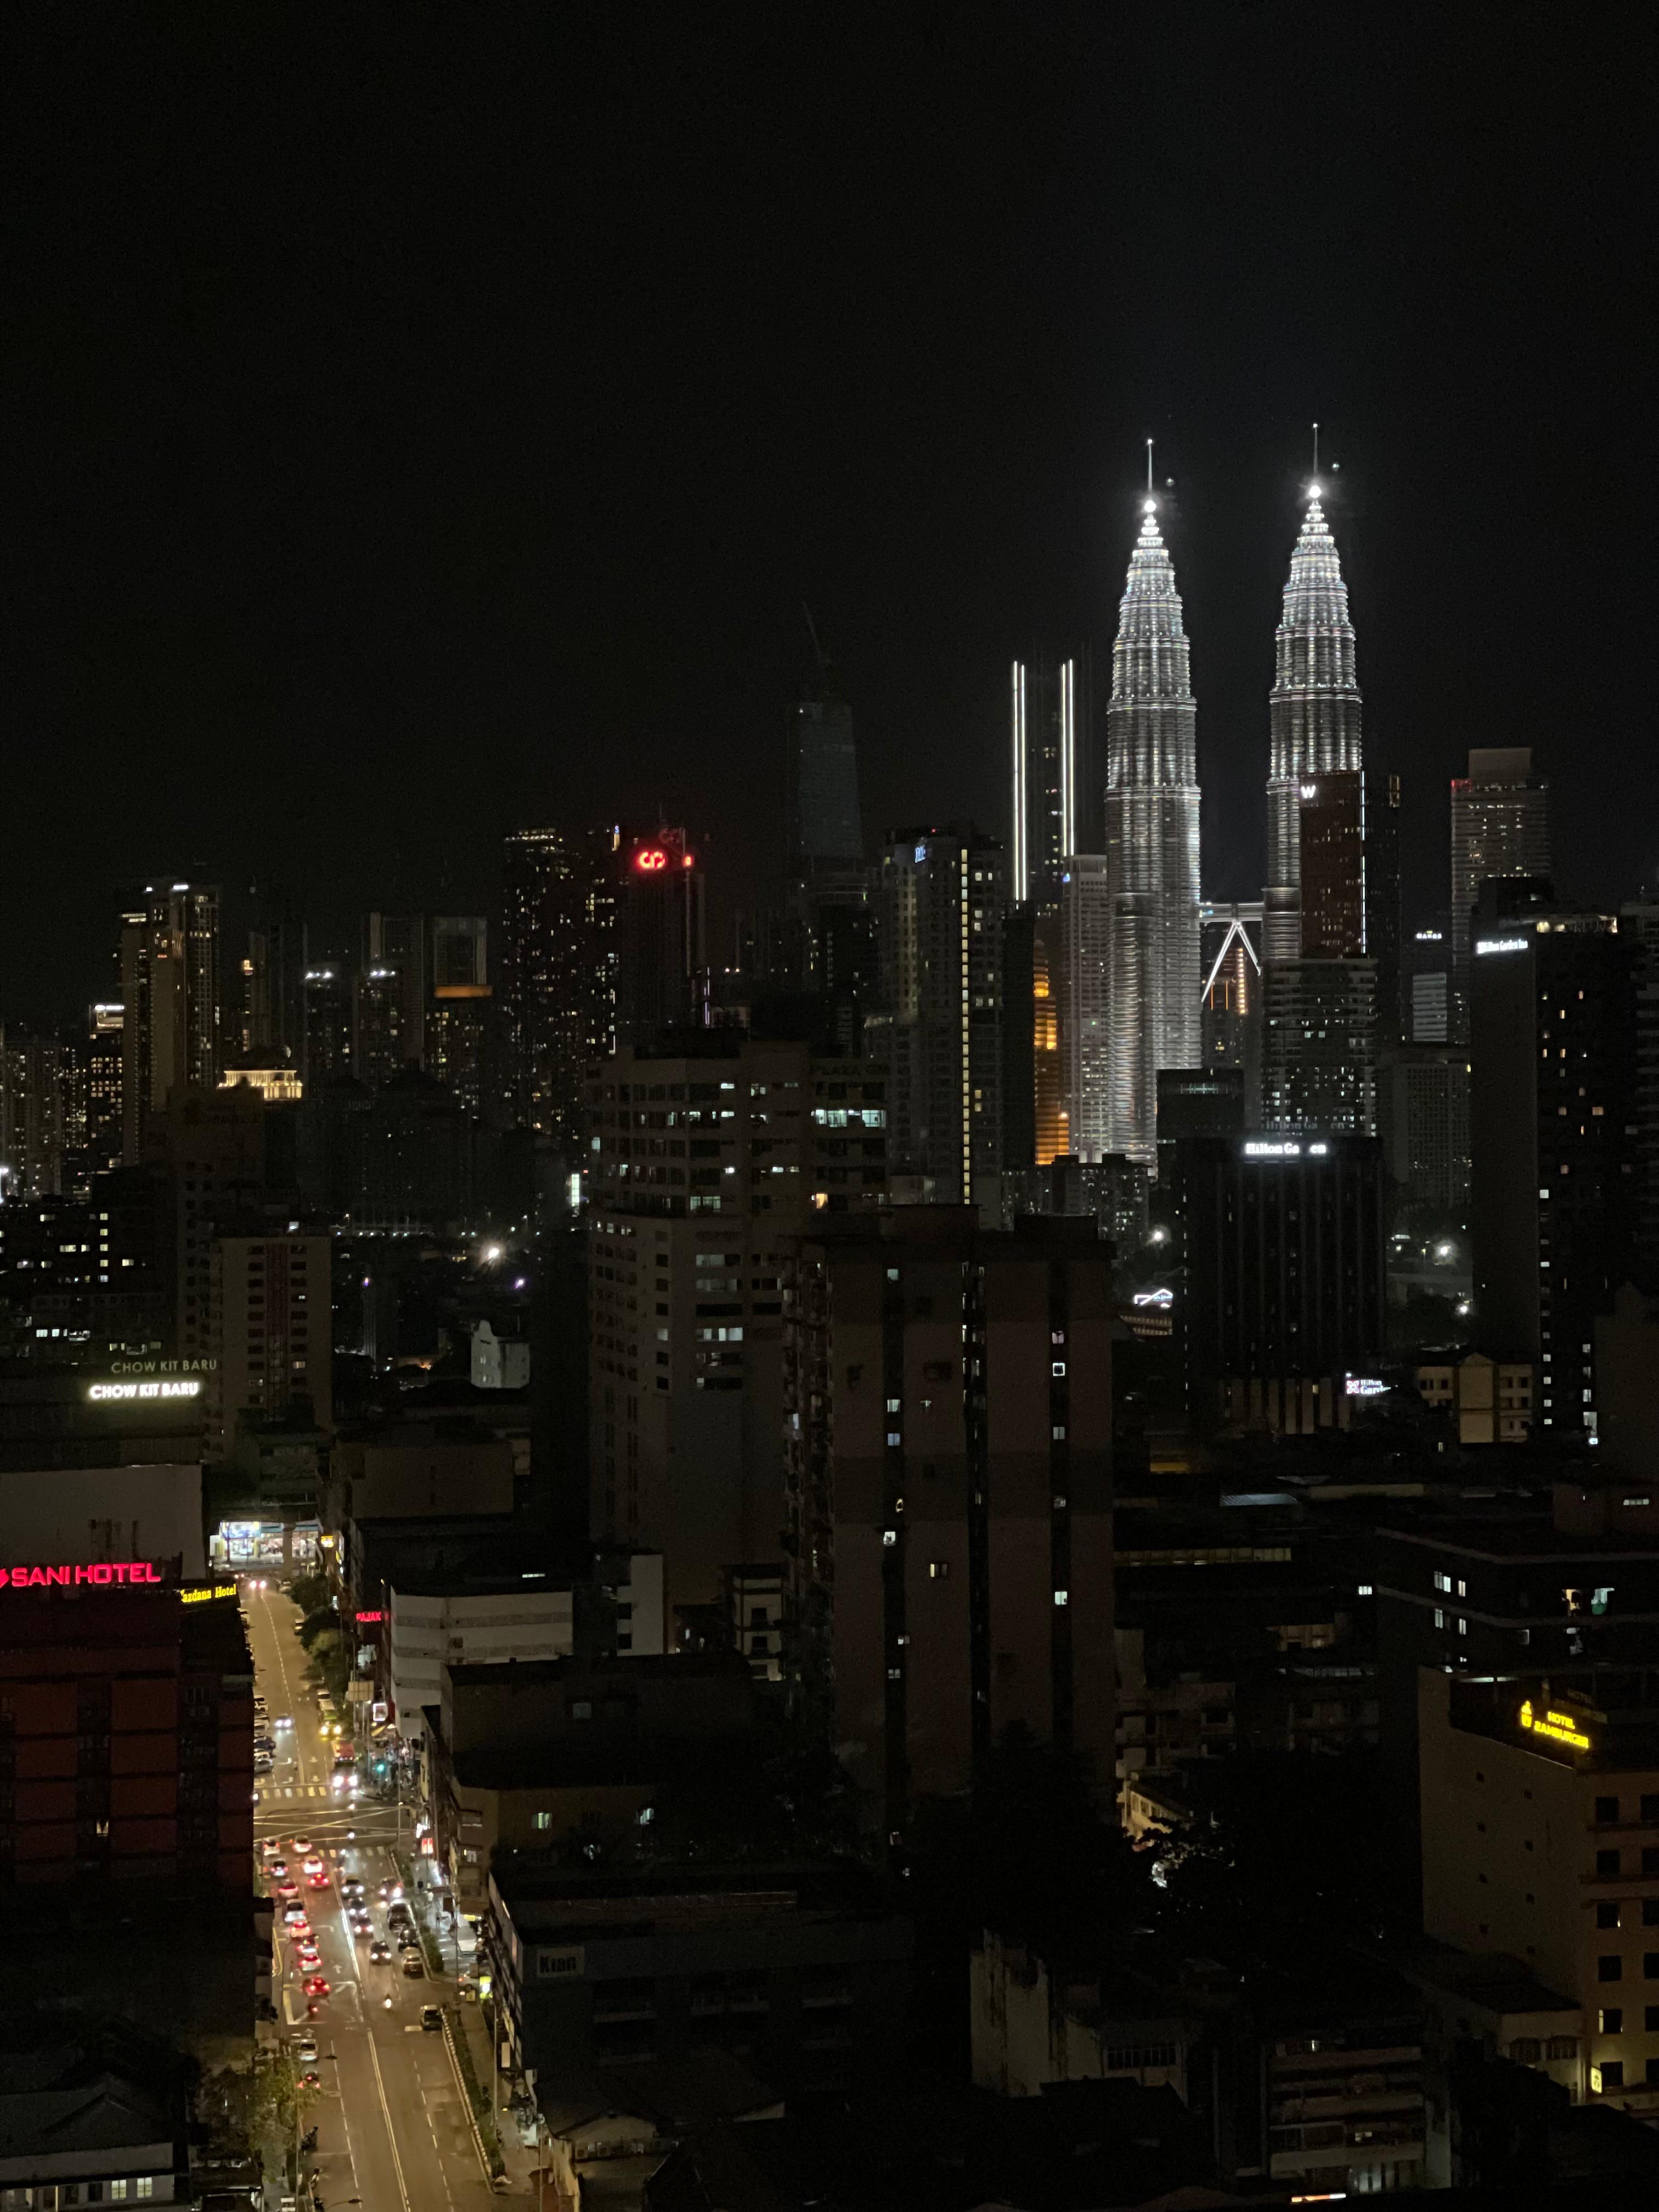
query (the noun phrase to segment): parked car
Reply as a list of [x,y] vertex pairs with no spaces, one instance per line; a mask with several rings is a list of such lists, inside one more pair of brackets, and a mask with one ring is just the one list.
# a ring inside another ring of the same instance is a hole
[[411,1951],[405,1954],[402,1960],[402,1972],[405,1977],[412,1979],[424,1978],[424,1966],[417,1952]]

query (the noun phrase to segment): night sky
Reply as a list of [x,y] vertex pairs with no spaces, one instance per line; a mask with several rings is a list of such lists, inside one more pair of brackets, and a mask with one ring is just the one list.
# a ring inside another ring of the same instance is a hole
[[1006,662],[1044,638],[1109,653],[1147,434],[1176,489],[1169,531],[1194,645],[1206,890],[1244,896],[1261,884],[1272,636],[1316,416],[1358,636],[1368,755],[1406,780],[1409,918],[1444,897],[1446,784],[1468,744],[1530,743],[1555,788],[1559,878],[1571,894],[1614,901],[1659,871],[1654,702],[1649,117],[1653,12],[1230,6],[1131,10],[231,10],[17,12],[6,80],[6,867],[0,878],[0,1019],[63,1020],[109,987],[118,881],[155,870],[284,884],[327,931],[374,904],[470,911],[494,899],[501,833],[532,821],[668,817],[702,840],[718,908],[776,893],[785,708],[807,666],[806,600],[856,714],[869,825],[969,813],[1003,833]]

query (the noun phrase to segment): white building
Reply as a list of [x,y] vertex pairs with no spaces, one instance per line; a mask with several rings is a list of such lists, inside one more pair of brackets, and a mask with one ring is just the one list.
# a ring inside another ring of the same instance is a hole
[[[514,1583],[496,1583],[459,1592],[392,1587],[387,1595],[388,1686],[392,1722],[407,1741],[423,1735],[422,1710],[441,1702],[442,1670],[446,1666],[515,1660],[525,1662],[569,1656],[574,1649],[576,1593],[569,1582],[531,1571]],[[664,1650],[662,1560],[658,1553],[634,1553],[627,1560],[628,1579],[614,1585],[619,1615],[617,1648],[623,1652],[660,1655]]]
[[531,1348],[527,1338],[498,1332],[487,1318],[478,1321],[471,1332],[470,1378],[473,1388],[512,1390],[525,1389],[530,1382]]

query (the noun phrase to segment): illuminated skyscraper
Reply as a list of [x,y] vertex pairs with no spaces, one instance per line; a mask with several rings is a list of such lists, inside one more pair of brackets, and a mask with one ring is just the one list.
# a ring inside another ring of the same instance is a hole
[[611,828],[573,833],[550,828],[516,831],[506,840],[501,970],[511,1103],[515,1120],[572,1156],[585,1152],[586,1138],[586,1069],[590,1060],[608,1058],[616,1048],[618,953],[617,938],[620,830]]
[[1172,564],[1158,528],[1156,501],[1147,498],[1121,606],[1107,721],[1106,851],[1109,897],[1110,1149],[1149,1164],[1155,1158],[1156,1073],[1161,1067],[1192,1067],[1200,1062],[1200,794],[1195,769],[1195,706],[1190,684],[1189,651]]
[[1270,698],[1269,884],[1278,888],[1301,884],[1299,811],[1302,782],[1333,772],[1358,772],[1362,769],[1361,696],[1356,678],[1354,635],[1337,550],[1321,507],[1320,486],[1315,483],[1292,557],[1277,634],[1275,681]]
[[1450,946],[1452,985],[1449,1013],[1453,1042],[1467,1042],[1469,1036],[1471,918],[1483,884],[1498,879],[1547,878],[1551,873],[1548,782],[1533,775],[1530,747],[1471,749],[1467,778],[1453,779],[1450,788],[1451,852]]
[[129,902],[124,913],[121,946],[124,1013],[124,1154],[130,1163],[141,1159],[151,1115],[165,1109],[172,1091],[191,1087],[210,1091],[216,1085],[221,1065],[218,887],[179,882],[147,884]]

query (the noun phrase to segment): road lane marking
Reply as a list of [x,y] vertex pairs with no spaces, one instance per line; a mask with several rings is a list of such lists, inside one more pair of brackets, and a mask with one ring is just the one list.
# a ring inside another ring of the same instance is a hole
[[377,2089],[404,2212],[411,2212],[410,2202],[374,2034],[371,2028],[368,2033],[368,2047],[374,2074]]

